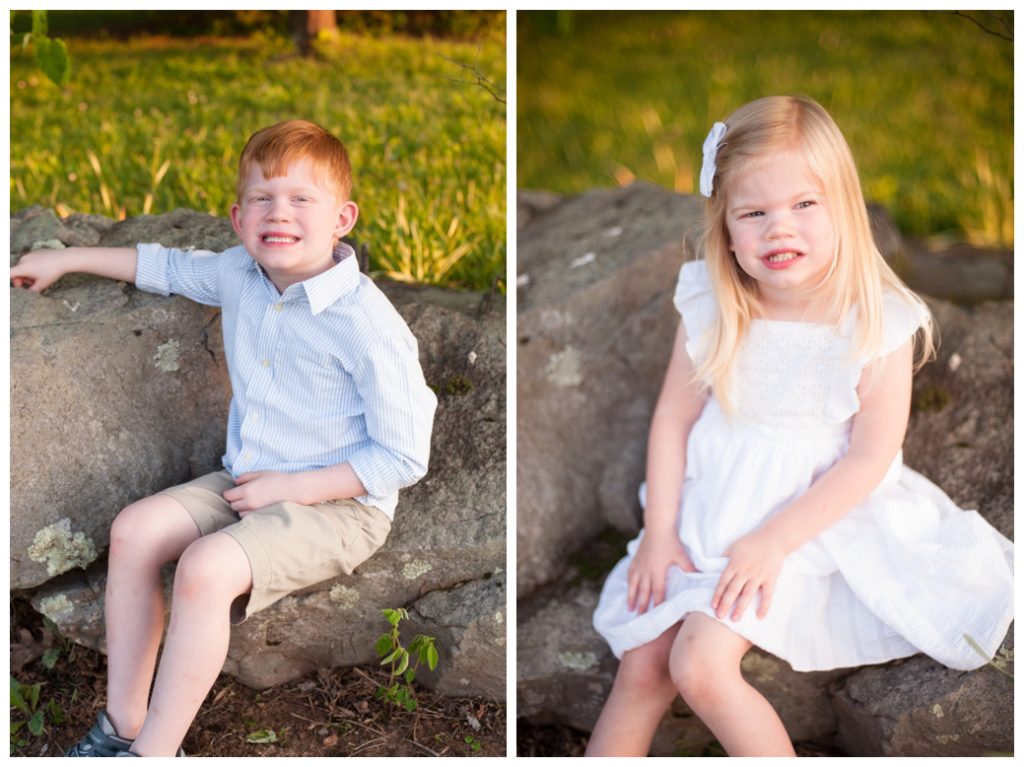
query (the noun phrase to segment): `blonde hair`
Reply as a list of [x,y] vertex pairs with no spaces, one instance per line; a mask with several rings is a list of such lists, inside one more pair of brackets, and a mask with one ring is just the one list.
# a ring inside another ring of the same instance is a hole
[[[735,358],[740,344],[760,310],[756,282],[739,267],[729,246],[730,240],[726,222],[729,189],[736,178],[775,152],[798,150],[822,184],[837,239],[831,270],[813,292],[815,298],[826,299],[827,314],[841,322],[855,307],[858,321],[852,352],[860,358],[875,358],[883,341],[883,292],[888,288],[909,302],[925,307],[923,302],[904,285],[881,255],[874,241],[856,167],[845,139],[830,115],[818,104],[809,98],[785,96],[761,98],[745,105],[726,118],[727,132],[717,151],[712,196],[707,200],[702,247],[718,309],[712,326],[708,356],[696,363],[696,378],[712,388],[726,412],[731,412],[730,389]],[[930,313],[919,334],[919,368],[934,352]]]
[[347,201],[351,195],[352,177],[347,150],[340,140],[320,126],[305,120],[289,120],[259,130],[250,137],[240,157],[236,192],[238,200],[242,200],[246,181],[253,163],[258,163],[265,177],[272,178],[285,175],[290,165],[305,158],[311,159],[317,171],[339,201]]

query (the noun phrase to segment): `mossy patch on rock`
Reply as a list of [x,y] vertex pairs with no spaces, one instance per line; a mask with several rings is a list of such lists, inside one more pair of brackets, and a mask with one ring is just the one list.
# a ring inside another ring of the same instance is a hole
[[456,375],[449,379],[444,386],[444,392],[451,396],[462,396],[467,394],[473,390],[474,386],[471,380],[464,376]]
[[945,387],[938,385],[932,385],[924,388],[915,398],[913,404],[914,410],[918,412],[940,411],[950,403],[952,398],[950,392]]

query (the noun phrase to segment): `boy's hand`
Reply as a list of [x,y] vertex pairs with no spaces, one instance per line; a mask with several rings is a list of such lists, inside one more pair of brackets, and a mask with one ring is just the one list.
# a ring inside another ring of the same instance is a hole
[[25,288],[38,293],[45,289],[69,271],[68,265],[69,255],[67,250],[40,250],[25,254],[10,270],[10,277],[12,285],[19,288]]
[[760,590],[760,600],[756,615],[758,619],[763,619],[769,610],[776,581],[788,553],[778,538],[762,530],[756,530],[734,542],[726,551],[729,561],[719,580],[712,598],[711,606],[719,619],[723,619],[732,610],[732,621],[740,620],[746,608]]
[[284,501],[297,501],[298,495],[294,483],[294,475],[275,471],[260,471],[243,474],[235,479],[236,486],[224,492],[223,496],[233,510],[243,516],[247,513]]
[[697,572],[673,528],[665,535],[652,534],[646,530],[628,571],[627,607],[631,611],[635,610],[640,614],[645,613],[652,602],[655,607],[664,601],[668,567],[675,566],[686,572]]

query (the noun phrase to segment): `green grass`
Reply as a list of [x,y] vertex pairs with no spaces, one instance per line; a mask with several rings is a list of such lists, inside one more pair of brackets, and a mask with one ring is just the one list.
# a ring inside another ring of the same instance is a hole
[[353,236],[371,246],[371,268],[402,273],[408,279],[483,290],[505,272],[505,214],[506,208],[505,107],[480,86],[453,80],[473,80],[459,63],[473,66],[504,89],[505,41],[498,33],[474,43],[345,34],[323,42],[320,59],[291,57],[291,44],[278,37],[259,33],[248,38],[139,38],[123,41],[69,39],[73,71],[69,85],[58,89],[34,67],[30,52],[13,45],[11,56],[11,208],[16,209],[34,204],[117,217],[188,207],[225,217],[233,203],[238,157],[250,133],[283,119],[302,118],[318,122],[341,138],[349,149],[355,180],[353,195],[362,212]]
[[558,19],[552,11],[518,14],[518,186],[570,193],[642,178],[682,192],[695,193],[701,158],[701,146],[710,125],[747,101],[766,95],[798,92],[822,102],[842,128],[857,160],[867,198],[888,207],[902,231],[918,236],[951,233],[986,245],[1013,245],[1013,43],[987,34],[963,17],[934,12],[575,12]]

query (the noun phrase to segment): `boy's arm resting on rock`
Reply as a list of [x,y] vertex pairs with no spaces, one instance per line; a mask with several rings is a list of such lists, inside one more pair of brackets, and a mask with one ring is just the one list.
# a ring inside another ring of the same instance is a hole
[[137,252],[135,248],[74,247],[65,249],[40,250],[25,254],[9,271],[12,285],[39,293],[68,273],[84,273],[135,283],[137,268]]
[[144,291],[166,295],[174,294],[183,296],[198,303],[214,306],[221,306],[220,283],[221,254],[208,251],[167,248],[155,243],[146,243],[137,245],[137,273],[134,279],[136,287]]
[[383,497],[415,483],[427,473],[431,433],[437,398],[426,384],[419,362],[416,339],[407,331],[405,336],[394,334],[382,337],[371,344],[364,358],[353,373],[360,394],[365,404],[364,418],[371,444],[351,456],[347,462],[369,496]]

